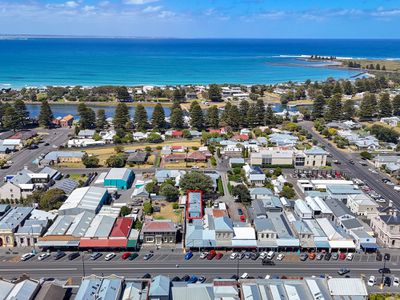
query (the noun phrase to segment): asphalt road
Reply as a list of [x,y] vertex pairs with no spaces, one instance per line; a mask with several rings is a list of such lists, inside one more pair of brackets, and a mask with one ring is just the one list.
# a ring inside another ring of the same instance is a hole
[[[30,150],[25,148],[21,150],[14,153],[9,160],[13,161],[13,164],[9,168],[5,169],[0,169],[0,176],[3,177],[9,174],[15,174],[25,166],[26,166],[32,171],[36,171],[39,169],[37,165],[31,163],[33,160],[37,159],[40,154],[45,154],[49,152],[57,150],[58,149],[53,148],[53,144],[58,147],[68,141],[68,134],[72,130],[68,129],[60,128],[61,129],[45,130],[37,130],[40,132],[47,133],[43,135],[43,143],[39,143],[39,148]],[[46,143],[49,143],[49,145],[45,146]]]
[[[301,262],[295,254],[289,255],[281,262],[276,261],[276,266],[262,266],[260,258],[255,261],[246,259],[240,260],[231,260],[228,253],[223,256],[221,260],[202,260],[197,252],[188,262],[184,260],[183,253],[157,253],[148,262],[143,259],[144,253],[140,253],[139,257],[132,261],[121,259],[121,252],[111,261],[104,261],[105,254],[95,261],[91,261],[87,253],[70,262],[66,257],[56,261],[51,257],[39,262],[36,257],[24,262],[19,261],[19,256],[9,257],[1,256],[0,274],[4,277],[9,279],[20,276],[25,273],[33,278],[51,277],[62,279],[72,278],[74,282],[79,282],[81,276],[90,274],[105,275],[115,274],[129,278],[135,278],[140,277],[147,273],[154,275],[162,274],[170,277],[188,275],[204,276],[210,281],[215,277],[228,278],[238,273],[240,275],[245,272],[254,277],[269,275],[284,276],[288,278],[297,278],[311,276],[327,276],[340,277],[336,272],[341,268],[350,268],[350,277],[357,277],[364,276],[367,280],[370,275],[375,275],[378,279],[382,278],[378,271],[384,264],[375,260],[375,255],[355,255],[354,261],[309,261]],[[392,256],[392,260],[385,265],[391,269],[391,275],[400,276],[400,256]]]
[[[379,173],[375,175],[368,170],[369,166],[362,166],[357,162],[362,159],[358,154],[352,153],[347,153],[338,149],[330,144],[329,142],[314,131],[312,122],[303,122],[299,124],[305,129],[308,130],[317,141],[322,144],[325,145],[325,149],[331,153],[333,157],[341,162],[340,169],[348,173],[352,174],[353,178],[359,178],[371,188],[381,195],[386,201],[391,200],[393,201],[394,205],[400,208],[400,193],[394,190],[393,186],[389,186],[382,182],[382,178],[387,177]],[[353,160],[355,164],[350,164],[348,160]]]

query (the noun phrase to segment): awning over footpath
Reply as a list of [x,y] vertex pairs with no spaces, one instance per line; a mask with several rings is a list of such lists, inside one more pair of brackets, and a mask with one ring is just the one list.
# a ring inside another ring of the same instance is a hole
[[324,248],[328,249],[330,248],[330,244],[329,241],[314,241],[316,248],[320,249],[324,249]]
[[126,248],[128,240],[126,239],[81,239],[79,246],[81,248]]
[[56,241],[58,240],[46,240],[42,241],[38,241],[38,244],[37,242],[36,246],[45,248],[48,247],[48,248],[53,247],[55,248],[60,247],[78,247],[80,241],[78,240]]
[[333,241],[329,241],[330,248],[333,249],[355,249],[356,247],[353,241],[347,240],[337,240]]
[[365,250],[375,250],[379,249],[379,246],[375,243],[360,243],[360,247]]

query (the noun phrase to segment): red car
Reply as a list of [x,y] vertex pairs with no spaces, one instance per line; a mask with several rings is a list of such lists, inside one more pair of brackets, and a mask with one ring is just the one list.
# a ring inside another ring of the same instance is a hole
[[215,258],[216,260],[220,260],[223,256],[224,255],[220,252],[218,253],[217,254]]
[[130,258],[128,257],[132,254],[129,252],[124,252],[126,253],[122,253],[124,254],[120,257],[124,260],[126,260],[128,258]]
[[313,252],[309,254],[309,258],[310,260],[314,260],[316,258],[316,254]]
[[215,250],[211,250],[208,254],[207,256],[207,260],[212,260],[217,254]]
[[345,260],[346,258],[346,254],[344,253],[340,253],[339,256],[340,261],[341,260]]
[[246,219],[245,215],[240,215],[240,220],[241,222],[245,222],[246,220]]

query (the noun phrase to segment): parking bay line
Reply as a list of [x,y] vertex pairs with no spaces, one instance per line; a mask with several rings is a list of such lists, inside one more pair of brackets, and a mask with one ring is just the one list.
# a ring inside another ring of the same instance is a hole
[[[301,271],[305,270],[306,271],[314,270],[323,271],[336,271],[340,268],[297,268],[293,269],[293,267],[289,267],[277,268],[274,267],[268,268],[262,266],[258,267],[249,267],[241,266],[241,270],[258,270],[273,271],[286,270],[297,271],[297,270]],[[120,267],[116,269],[120,270],[193,270],[193,267],[182,267],[177,268],[173,267],[131,267],[133,268],[127,267]],[[351,271],[376,271],[376,268],[352,268]],[[95,268],[91,268],[91,270],[114,270],[117,268],[107,267],[99,267]],[[233,266],[231,267],[215,267],[219,270],[235,270],[238,268]],[[213,270],[216,268],[208,267],[196,267],[196,270]],[[390,269],[395,272],[400,271],[400,269]]]
[[27,268],[21,269],[23,268],[18,268],[4,269],[0,268],[0,272],[4,272],[19,271],[76,271],[79,269],[77,268]]

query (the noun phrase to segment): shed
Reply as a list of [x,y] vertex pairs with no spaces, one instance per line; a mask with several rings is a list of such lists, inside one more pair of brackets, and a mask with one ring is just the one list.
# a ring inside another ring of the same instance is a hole
[[104,179],[104,186],[107,187],[112,187],[120,189],[129,189],[131,186],[134,180],[134,174],[132,170],[125,168],[112,168],[107,174]]

